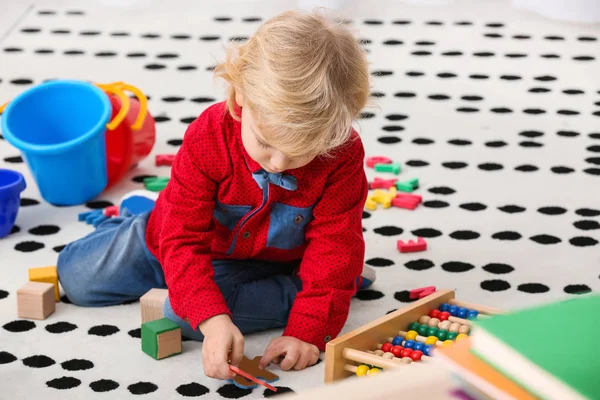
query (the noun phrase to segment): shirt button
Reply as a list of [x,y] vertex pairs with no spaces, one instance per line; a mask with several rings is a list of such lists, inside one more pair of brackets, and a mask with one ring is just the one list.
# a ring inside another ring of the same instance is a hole
[[326,342],[326,343],[330,341],[331,340],[331,336],[329,335],[328,335],[324,338],[324,342]]
[[243,233],[243,238],[247,239],[251,236],[250,232],[247,231]]
[[304,219],[305,218],[301,215],[299,214],[294,218],[294,222],[297,224],[301,223]]

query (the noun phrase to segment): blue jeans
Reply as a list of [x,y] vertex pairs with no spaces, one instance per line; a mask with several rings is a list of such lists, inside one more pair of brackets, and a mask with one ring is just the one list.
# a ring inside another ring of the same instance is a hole
[[[111,218],[99,225],[96,230],[81,239],[67,245],[60,253],[57,264],[59,279],[66,295],[73,304],[88,307],[98,307],[116,305],[137,300],[151,288],[167,288],[162,268],[158,260],[148,250],[145,239],[146,227],[150,212],[134,216]],[[293,274],[300,262],[281,263],[251,260],[215,260],[213,264],[215,281],[222,293],[233,316],[233,323],[245,334],[285,326],[296,295],[301,290],[301,280]],[[181,326],[183,337],[203,341],[203,335],[174,313],[167,296],[163,311],[165,316]]]

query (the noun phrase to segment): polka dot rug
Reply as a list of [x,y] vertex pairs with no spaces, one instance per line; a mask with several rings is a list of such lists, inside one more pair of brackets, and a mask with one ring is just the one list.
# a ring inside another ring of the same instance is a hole
[[[344,18],[368,52],[372,71],[372,105],[364,110],[357,124],[369,156],[386,156],[402,164],[401,181],[419,178],[423,203],[413,211],[394,208],[363,212],[367,263],[378,271],[374,286],[357,294],[344,332],[410,303],[408,289],[430,285],[456,290],[459,299],[509,309],[600,290],[600,204],[597,197],[600,184],[600,28],[547,20],[537,15],[513,9],[505,1],[466,1],[453,5],[422,6],[395,1],[374,1],[354,5]],[[22,196],[20,212],[12,234],[0,241],[0,398],[97,399],[263,398],[273,394],[263,389],[244,390],[227,383],[206,378],[202,371],[200,342],[184,341],[182,355],[156,362],[140,350],[140,303],[93,309],[75,307],[63,298],[54,314],[44,321],[20,320],[16,315],[16,290],[27,281],[27,268],[54,265],[63,246],[93,229],[77,221],[78,213],[115,204],[125,192],[142,187],[144,176],[169,176],[169,167],[155,167],[154,154],[176,153],[187,125],[209,105],[223,98],[223,86],[212,81],[211,70],[229,42],[246,40],[264,20],[294,4],[284,1],[169,2],[154,0],[142,5],[118,8],[104,6],[101,1],[47,1],[15,11],[0,31],[0,102],[10,100],[20,92],[49,79],[66,78],[105,82],[122,80],[141,88],[150,97],[149,107],[157,122],[157,141],[152,154],[115,187],[83,206],[53,207],[43,200],[19,152],[0,137],[0,167],[23,172],[29,185]],[[322,363],[301,372],[282,372],[277,367],[279,392],[300,392],[323,384]],[[246,337],[246,355],[260,355],[270,340],[282,332],[273,331]],[[430,247],[423,253],[400,254],[396,241],[424,237]],[[368,168],[368,179],[394,177]]]

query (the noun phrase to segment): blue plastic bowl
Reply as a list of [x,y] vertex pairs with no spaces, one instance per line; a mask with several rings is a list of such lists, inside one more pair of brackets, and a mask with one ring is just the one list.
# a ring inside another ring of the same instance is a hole
[[0,169],[0,238],[7,236],[11,231],[14,225],[18,212],[20,204],[20,194],[26,187],[26,183],[24,177],[18,172],[7,169]]
[[112,109],[108,96],[98,87],[82,81],[60,80],[45,83],[34,87],[20,94],[6,108],[2,117],[2,131],[7,141],[20,150],[39,188],[42,197],[51,204],[60,205],[73,205],[85,203],[100,194],[107,185],[107,177],[105,131]]

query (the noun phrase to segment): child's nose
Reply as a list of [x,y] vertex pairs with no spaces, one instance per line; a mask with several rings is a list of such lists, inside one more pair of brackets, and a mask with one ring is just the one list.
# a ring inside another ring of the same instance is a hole
[[282,155],[276,155],[272,156],[271,161],[271,165],[278,171],[282,171],[286,169],[289,163],[289,159],[284,155],[280,154]]

